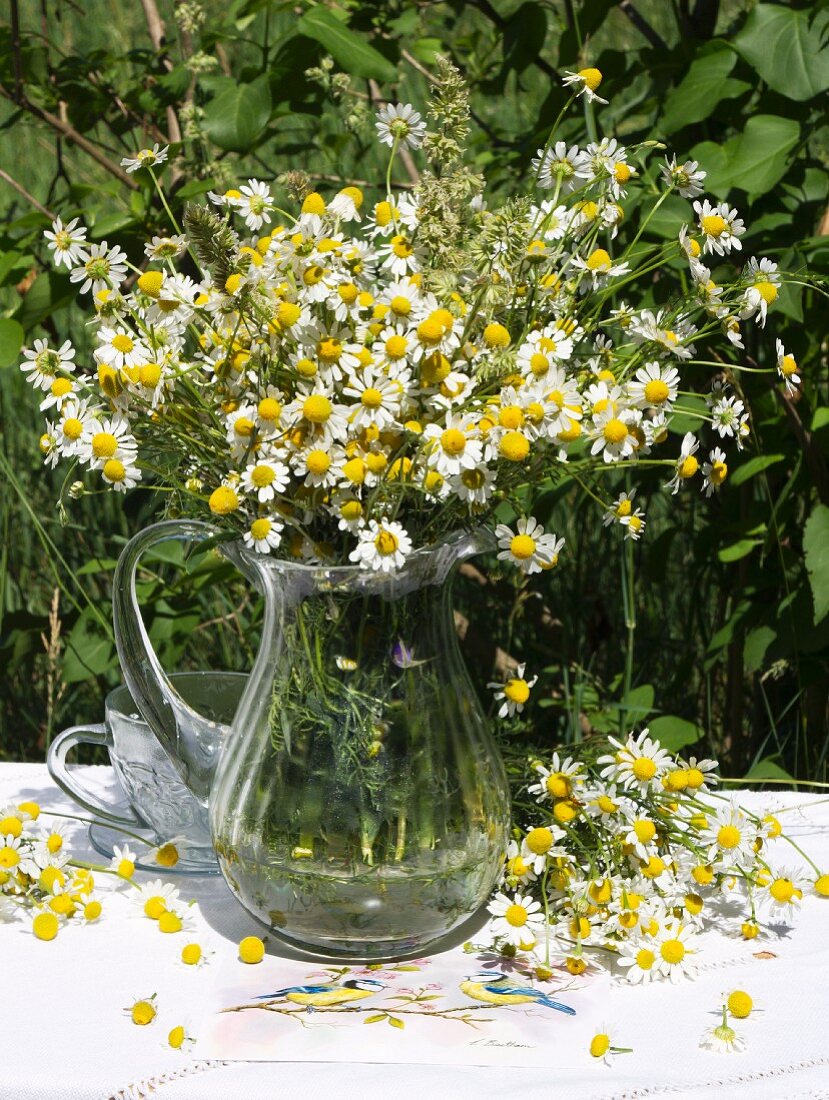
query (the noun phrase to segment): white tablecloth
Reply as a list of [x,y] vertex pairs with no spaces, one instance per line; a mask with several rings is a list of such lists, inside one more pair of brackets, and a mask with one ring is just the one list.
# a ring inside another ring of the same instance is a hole
[[[423,1100],[424,1096],[457,1100],[558,1100],[617,1100],[668,1097],[767,1100],[829,1099],[829,902],[807,897],[795,928],[779,938],[746,944],[737,940],[700,971],[696,980],[679,986],[613,987],[595,1023],[614,1021],[635,1053],[617,1056],[609,1067],[590,1058],[582,1041],[562,1055],[562,1069],[361,1063],[207,1062],[198,1058],[198,1042],[191,1057],[165,1047],[167,1029],[196,1011],[211,987],[211,965],[192,971],[177,964],[183,936],[160,934],[122,890],[111,897],[103,891],[104,915],[94,927],[66,926],[52,943],[33,938],[28,922],[0,923],[1,1028],[0,1100],[138,1100],[276,1100],[306,1098]],[[215,950],[216,958],[235,954],[235,943],[256,930],[220,878],[178,878],[183,897],[194,897],[192,938]],[[790,808],[784,818],[787,829],[824,870],[829,870],[829,800],[810,795],[745,793],[746,804]],[[698,1041],[724,991],[746,988],[758,1008],[741,1028],[749,1042],[745,1053],[726,1055],[699,1050]],[[34,799],[47,809],[79,812],[52,784],[43,765],[0,764],[0,804]],[[123,1008],[152,992],[165,1008],[164,1021],[144,1028],[134,1026]],[[100,858],[87,845],[84,825],[75,824],[70,837],[74,853],[99,862]],[[109,768],[86,768],[83,780],[104,790],[115,784]],[[774,957],[757,959],[763,950]]]

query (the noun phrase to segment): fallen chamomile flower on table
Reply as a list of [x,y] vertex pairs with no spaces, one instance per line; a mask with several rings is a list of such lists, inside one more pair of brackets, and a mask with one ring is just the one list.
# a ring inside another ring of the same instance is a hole
[[605,1023],[601,1023],[597,1031],[592,1037],[588,1047],[590,1055],[593,1059],[602,1061],[606,1065],[611,1066],[613,1055],[633,1052],[633,1048],[617,1046],[616,1031],[615,1027],[611,1027]]
[[728,1008],[723,1004],[722,1013],[722,1022],[713,1028],[705,1031],[700,1040],[700,1047],[716,1052],[725,1053],[740,1053],[745,1050],[746,1044],[744,1037],[735,1031],[728,1022]]

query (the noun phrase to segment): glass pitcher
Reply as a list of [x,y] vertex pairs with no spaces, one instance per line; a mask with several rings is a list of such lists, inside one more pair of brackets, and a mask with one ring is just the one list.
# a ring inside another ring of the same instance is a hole
[[435,547],[413,553],[402,569],[388,576],[353,567],[308,566],[254,553],[239,543],[222,543],[220,549],[255,585],[264,598],[264,623],[259,654],[217,761],[214,744],[204,744],[200,716],[181,699],[160,666],[142,624],[135,597],[135,568],[143,551],[169,537],[201,541],[216,535],[211,527],[194,521],[166,521],[142,532],[124,549],[116,574],[114,609],[116,639],[125,676],[136,702],[194,796],[209,803],[211,834],[223,876],[244,907],[278,939],[331,958],[376,960],[422,951],[473,913],[487,899],[500,872],[508,838],[510,798],[504,768],[459,652],[450,597],[456,564],[485,548],[482,533],[458,533]]

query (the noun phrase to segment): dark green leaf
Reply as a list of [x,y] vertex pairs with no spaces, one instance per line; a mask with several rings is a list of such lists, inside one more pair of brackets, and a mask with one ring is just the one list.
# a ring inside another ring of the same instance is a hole
[[668,96],[665,102],[661,125],[662,131],[668,135],[685,126],[708,119],[718,103],[727,98],[734,98],[752,87],[746,82],[727,77],[736,62],[736,55],[724,46],[714,52],[697,57],[692,63],[687,74]]
[[779,780],[792,781],[793,777],[771,758],[767,758],[755,763],[745,777],[746,779],[758,782],[774,779]]
[[728,180],[730,185],[741,189],[754,196],[762,195],[771,189],[781,178],[786,170],[789,154],[800,138],[800,126],[792,119],[771,115],[755,115],[749,119],[742,134],[726,143]]
[[319,42],[344,70],[354,76],[386,82],[394,82],[397,78],[397,71],[394,65],[360,35],[351,30],[327,8],[318,6],[302,15],[296,25],[298,32]]
[[239,84],[228,78],[221,86],[222,90],[205,106],[204,129],[211,141],[223,150],[242,152],[251,150],[267,125],[271,110],[271,95],[267,76],[261,76],[247,84]]
[[68,684],[77,683],[102,674],[116,663],[116,658],[113,644],[100,622],[90,608],[86,608],[76,622],[68,637],[66,650],[61,671],[63,681]]
[[704,736],[703,730],[694,723],[672,715],[662,715],[653,719],[649,724],[649,732],[651,737],[657,739],[664,749],[674,754],[686,746],[695,743]]
[[750,539],[742,539],[719,550],[717,555],[719,560],[726,563],[738,561],[751,553],[753,549],[761,544],[760,540]]
[[0,319],[0,367],[8,367],[17,363],[25,336],[24,329],[18,321],[10,318]]
[[829,507],[817,503],[806,523],[803,538],[805,561],[812,593],[814,608],[814,623],[819,623],[829,612]]
[[787,5],[760,3],[752,10],[744,26],[731,41],[732,45],[756,70],[760,76],[771,88],[790,99],[805,101],[829,88],[829,47],[826,43],[826,32],[829,27],[829,12],[820,12],[810,23],[809,10],[794,10]]
[[746,482],[768,468],[784,460],[785,456],[781,454],[769,454],[755,456],[736,468],[730,479],[731,485],[738,486]]
[[743,656],[745,671],[751,673],[759,671],[763,666],[767,651],[777,637],[776,631],[771,626],[761,626],[746,634]]

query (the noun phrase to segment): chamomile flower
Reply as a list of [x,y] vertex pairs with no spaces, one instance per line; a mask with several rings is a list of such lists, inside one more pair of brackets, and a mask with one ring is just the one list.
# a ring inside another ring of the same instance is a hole
[[765,326],[768,308],[776,301],[779,292],[780,278],[776,263],[767,258],[758,259],[751,257],[743,274],[750,282],[743,295],[741,315],[742,319],[758,316],[761,327]]
[[73,360],[77,352],[68,339],[56,350],[50,348],[46,339],[35,339],[33,348],[23,350],[24,362],[19,366],[28,381],[34,388],[48,391],[57,377],[74,371],[76,365]]
[[164,236],[154,235],[144,247],[144,251],[147,258],[154,261],[163,260],[172,260],[182,255],[187,246],[187,238],[182,235],[174,235]]
[[419,148],[426,133],[426,124],[419,113],[409,104],[385,104],[377,113],[375,125],[380,142],[391,147],[395,145],[411,148]]
[[137,446],[131,433],[129,421],[121,415],[97,420],[91,420],[87,423],[79,452],[82,459],[94,469],[102,469],[108,460],[115,459],[132,463],[135,458]]
[[768,869],[763,887],[756,895],[761,904],[775,917],[792,915],[798,911],[803,898],[805,883],[801,873],[793,868],[774,867]]
[[168,146],[160,147],[156,142],[151,149],[142,149],[133,158],[127,157],[122,158],[120,164],[130,174],[142,168],[153,167],[166,161],[168,154]]
[[143,475],[137,464],[135,456],[123,451],[120,457],[111,457],[105,460],[100,468],[102,479],[117,492],[126,492],[136,486],[142,479]]
[[650,939],[638,935],[625,940],[620,944],[617,964],[629,983],[646,985],[655,980],[659,980],[661,974],[658,962],[658,953],[655,943]]
[[573,87],[576,91],[576,95],[583,96],[590,102],[598,102],[606,105],[608,101],[598,96],[596,90],[602,82],[603,74],[596,68],[585,68],[575,72],[565,70],[565,76],[562,82],[565,87]]
[[135,865],[136,855],[126,843],[124,846],[113,845],[113,855],[110,861],[110,867],[122,878],[128,880],[132,879],[135,871]]
[[532,574],[549,568],[557,563],[559,554],[565,542],[564,537],[557,539],[555,534],[545,532],[543,526],[532,516],[518,518],[516,532],[506,525],[500,523],[495,530],[499,549],[498,558],[514,565],[525,574]]
[[565,141],[559,141],[552,148],[545,150],[539,149],[537,155],[533,160],[531,166],[536,172],[539,186],[546,189],[552,189],[559,185],[561,194],[576,190],[591,176],[588,154],[574,145],[568,148]]
[[59,216],[53,223],[51,229],[44,232],[44,236],[48,242],[48,248],[53,251],[56,266],[63,264],[70,269],[76,264],[85,258],[87,228],[79,224],[79,218],[74,218],[65,225]]
[[565,799],[570,798],[583,781],[581,775],[582,765],[571,757],[562,758],[557,751],[553,754],[549,767],[541,763],[537,763],[534,768],[539,780],[528,787],[528,793],[535,796],[539,803],[549,800]]
[[776,363],[778,372],[786,385],[787,391],[791,394],[795,392],[796,388],[801,382],[798,366],[794,357],[785,351],[785,347],[780,339],[776,339]]
[[690,160],[678,165],[675,154],[661,166],[663,179],[668,187],[676,187],[679,195],[684,198],[694,198],[703,192],[703,182],[707,173],[699,168],[698,162]]
[[483,508],[492,496],[495,488],[496,479],[495,472],[483,464],[467,469],[449,478],[448,485],[451,492],[468,505],[471,511]]
[[100,292],[117,288],[127,276],[127,255],[117,245],[110,249],[107,242],[103,241],[99,244],[90,244],[88,250],[78,257],[78,266],[70,270],[70,282],[81,283],[80,294],[90,291],[97,296]]
[[258,230],[270,221],[273,207],[273,201],[268,184],[260,180],[249,179],[247,184],[240,187],[238,197],[233,197],[232,206],[240,213],[249,229]]
[[677,397],[680,379],[678,371],[673,367],[666,367],[656,361],[652,361],[637,370],[633,380],[628,383],[627,392],[630,399],[638,408],[664,408],[669,410]]
[[597,763],[605,766],[600,770],[601,777],[611,782],[617,782],[626,790],[638,792],[643,797],[650,791],[658,789],[662,775],[670,763],[670,755],[654,740],[649,736],[649,730],[645,729],[637,736],[631,734],[623,743],[613,738],[608,738],[610,745],[616,750],[614,754],[599,757]]
[[525,679],[525,671],[526,665],[523,663],[518,665],[514,671],[514,675],[508,678],[503,682],[492,682],[487,684],[488,688],[495,690],[494,700],[501,703],[498,712],[499,717],[512,717],[517,713],[521,713],[528,700],[532,688],[538,680],[537,674],[530,680]]
[[716,1026],[705,1031],[700,1040],[700,1048],[720,1053],[741,1053],[746,1049],[746,1043],[744,1037],[728,1024],[728,1011],[727,1006],[723,1004],[722,1013],[722,1021]]
[[373,424],[383,431],[394,425],[400,413],[403,389],[400,383],[371,368],[367,368],[361,375],[352,375],[348,385],[343,388],[344,396],[354,398],[356,402],[353,411],[349,408],[349,421],[358,431]]
[[618,1041],[616,1029],[603,1022],[592,1036],[588,1047],[589,1053],[593,1059],[602,1061],[606,1065],[610,1066],[612,1062],[612,1056],[616,1054],[631,1053],[634,1049],[616,1045]]
[[388,574],[401,568],[412,550],[412,541],[401,524],[384,518],[379,521],[372,519],[359,533],[359,541],[357,547],[350,553],[349,558],[364,568]]
[[492,935],[516,946],[534,943],[543,932],[544,924],[544,916],[541,911],[541,903],[527,895],[516,893],[512,898],[499,891],[488,905],[487,909],[494,919],[491,924]]
[[750,820],[735,802],[719,807],[713,817],[700,832],[699,837],[701,843],[707,850],[708,863],[714,863],[723,868],[742,867],[747,868],[752,865],[755,854],[754,849],[755,831]]
[[280,520],[273,516],[259,516],[251,522],[249,529],[244,533],[243,538],[245,545],[259,553],[267,553],[279,547],[282,538],[283,524]]
[[242,487],[260,503],[267,503],[274,500],[277,495],[285,492],[290,481],[290,470],[282,461],[261,454],[256,460],[247,466],[242,476]]
[[328,207],[328,211],[330,215],[346,222],[355,221],[359,222],[361,218],[359,212],[364,202],[363,193],[358,187],[349,186],[342,189],[331,201]]
[[521,857],[532,869],[535,875],[540,875],[548,865],[548,857],[563,856],[563,851],[556,848],[557,843],[563,839],[566,835],[565,831],[556,825],[534,827],[527,831],[522,841],[521,848]]
[[466,418],[455,414],[447,414],[443,424],[433,423],[428,425],[422,436],[427,446],[427,461],[444,477],[460,474],[462,470],[475,468],[482,463],[482,444],[474,435],[474,428],[470,427]]
[[613,407],[610,407],[594,418],[591,434],[593,438],[591,455],[601,454],[605,463],[615,462],[630,457],[636,449],[637,445],[636,437],[631,430],[631,421],[629,413],[623,412],[617,413]]
[[742,433],[743,426],[747,421],[747,415],[743,401],[734,395],[718,395],[714,392],[710,396],[708,401],[710,409],[713,429],[723,438],[729,437],[739,440]]
[[150,353],[146,345],[135,333],[131,332],[124,326],[113,328],[102,326],[99,332],[99,345],[95,350],[95,357],[98,362],[105,363],[117,370],[133,369],[148,361]]
[[316,488],[336,486],[342,479],[346,456],[343,448],[335,444],[327,443],[323,445],[314,442],[308,447],[292,456],[292,465],[297,476],[303,478],[306,486]]
[[745,224],[739,217],[736,208],[730,208],[726,202],[715,205],[706,199],[702,203],[695,201],[693,206],[698,218],[698,228],[704,239],[703,252],[713,252],[723,256],[734,248],[740,250],[742,246],[739,238],[745,231]]
[[629,269],[629,262],[614,264],[609,253],[604,248],[594,248],[586,257],[574,256],[570,262],[571,267],[590,276],[594,291],[602,286],[611,278],[626,274]]
[[702,488],[707,498],[719,489],[727,478],[728,468],[724,451],[715,447],[709,453],[708,461],[703,463],[702,470],[703,479]]
[[682,485],[691,480],[699,470],[699,460],[695,457],[700,445],[693,433],[688,432],[683,437],[680,452],[676,465],[674,475],[668,483],[673,495],[677,493]]

